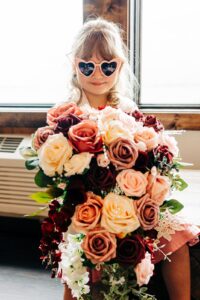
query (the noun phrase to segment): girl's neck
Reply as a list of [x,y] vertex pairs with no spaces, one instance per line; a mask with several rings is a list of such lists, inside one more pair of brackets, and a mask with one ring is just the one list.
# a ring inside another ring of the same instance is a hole
[[84,92],[89,103],[91,107],[96,108],[106,106],[107,102],[107,94],[100,95],[96,95],[89,93],[88,92],[84,90]]

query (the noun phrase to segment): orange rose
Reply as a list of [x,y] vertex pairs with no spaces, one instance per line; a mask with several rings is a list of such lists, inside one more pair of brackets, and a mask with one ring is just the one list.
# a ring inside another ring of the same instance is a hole
[[121,196],[114,193],[109,193],[104,199],[103,207],[102,211],[101,226],[107,229],[109,232],[114,233],[120,238],[122,238],[127,235],[126,234],[131,232],[137,229],[140,225],[140,224],[136,215],[133,202],[135,202],[134,201],[125,196]]
[[101,227],[96,227],[88,232],[84,239],[82,244],[82,248],[87,258],[94,264],[105,262],[106,262],[116,257],[116,238],[114,234],[110,233],[105,229]]
[[129,169],[121,171],[118,175],[117,174],[116,180],[119,186],[126,196],[133,196],[140,197],[144,194],[146,193],[146,188],[148,183],[147,178],[147,176],[139,171],[136,171],[132,169]]
[[72,143],[75,149],[80,152],[88,152],[93,153],[102,151],[102,141],[98,131],[97,123],[91,120],[84,120],[78,124],[73,126],[69,129],[68,136]]
[[72,218],[72,223],[73,227],[76,232],[84,233],[84,234],[95,227],[99,222],[101,217],[101,213],[103,202],[102,197],[98,196],[91,192],[87,192],[87,199],[85,203],[76,206],[75,212]]
[[81,110],[75,103],[71,102],[69,103],[64,103],[58,106],[50,108],[47,113],[47,123],[50,125],[56,125],[59,119],[60,119],[68,115],[69,114],[73,114],[77,116],[78,116],[84,113]]

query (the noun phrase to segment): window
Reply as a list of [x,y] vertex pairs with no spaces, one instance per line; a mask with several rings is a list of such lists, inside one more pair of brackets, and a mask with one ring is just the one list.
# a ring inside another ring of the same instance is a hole
[[139,103],[144,107],[160,106],[171,107],[183,107],[200,108],[200,34],[199,36],[200,20],[199,16],[200,10],[200,4],[199,0],[150,0],[136,0],[134,3],[134,14],[135,18],[134,25],[134,70],[140,84],[140,93],[138,96]]
[[83,12],[82,1],[50,0],[7,0],[0,3],[0,23],[1,33],[0,38],[1,42],[0,55],[0,106],[5,106],[20,105],[25,106],[32,105],[47,105],[66,100],[66,81],[69,62],[67,56],[74,36],[83,22]]

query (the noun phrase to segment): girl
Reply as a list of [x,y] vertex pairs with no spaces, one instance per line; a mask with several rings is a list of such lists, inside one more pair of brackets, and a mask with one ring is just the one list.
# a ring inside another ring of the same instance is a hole
[[[73,70],[71,80],[71,88],[69,101],[74,101],[81,107],[83,106],[89,109],[97,109],[106,105],[114,107],[119,107],[128,112],[137,108],[133,101],[133,87],[137,87],[136,81],[131,73],[130,67],[128,63],[128,52],[123,42],[121,35],[121,30],[113,23],[98,18],[94,20],[90,20],[85,23],[77,36],[72,48],[72,53]],[[185,224],[180,224],[183,227],[171,235],[171,240],[162,239],[161,244],[166,245],[161,249],[165,253],[173,252],[170,256],[171,262],[167,260],[162,262],[162,267],[163,277],[171,300],[190,300],[190,269],[189,252],[187,243],[196,242],[199,231],[196,227]],[[73,299],[67,285],[65,287],[64,300],[69,300]],[[164,257],[158,250],[155,254],[155,263],[161,261]],[[178,219],[173,223],[179,224]]]

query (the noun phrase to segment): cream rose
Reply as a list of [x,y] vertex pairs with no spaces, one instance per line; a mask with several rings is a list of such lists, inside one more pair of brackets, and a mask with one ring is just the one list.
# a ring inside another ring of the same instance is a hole
[[145,257],[134,269],[135,273],[136,273],[137,283],[140,287],[141,286],[145,284],[149,284],[148,283],[150,279],[153,274],[154,266],[155,265],[151,263],[151,257],[150,253],[146,252]]
[[120,138],[125,138],[131,140],[133,140],[133,137],[131,133],[123,124],[123,123],[117,120],[114,120],[107,123],[104,123],[103,134],[102,133],[103,139],[105,144],[108,145],[116,139],[122,137]]
[[58,134],[52,135],[49,135],[46,141],[41,147],[38,151],[39,163],[40,167],[43,169],[44,173],[48,176],[53,176],[57,173],[61,175],[63,171],[63,167],[66,161],[67,160],[71,158],[72,154],[72,147],[68,140],[64,137],[62,133]]
[[164,201],[168,195],[170,191],[170,183],[168,177],[160,175],[156,173],[154,175],[153,171],[151,174],[149,174],[147,179],[148,181],[147,189],[147,193],[149,193],[151,199],[153,199],[159,206],[163,204]]
[[70,160],[66,161],[64,165],[65,176],[69,177],[70,176],[77,174],[81,174],[83,173],[85,169],[89,168],[90,163],[91,159],[93,156],[94,155],[88,152],[81,152],[83,153],[73,155]]
[[142,142],[146,145],[146,149],[149,151],[153,150],[154,148],[158,146],[158,135],[153,128],[145,127],[143,127],[143,128],[137,131],[134,135],[134,139],[136,143]]
[[122,238],[127,235],[126,234],[131,232],[137,229],[140,225],[138,218],[137,218],[132,200],[125,196],[121,196],[114,193],[109,193],[104,199],[103,207],[102,211],[101,226],[107,229],[109,232],[114,233],[120,238]]
[[149,174],[144,174],[139,171],[136,171],[132,169],[129,169],[121,171],[118,175],[117,174],[116,180],[119,186],[126,196],[133,196],[140,197],[144,194],[146,193],[146,188],[148,183],[147,179],[147,175]]
[[106,156],[104,155],[106,154],[98,154],[97,157],[97,162],[98,166],[103,167],[107,167],[110,163],[110,161],[108,157]]

